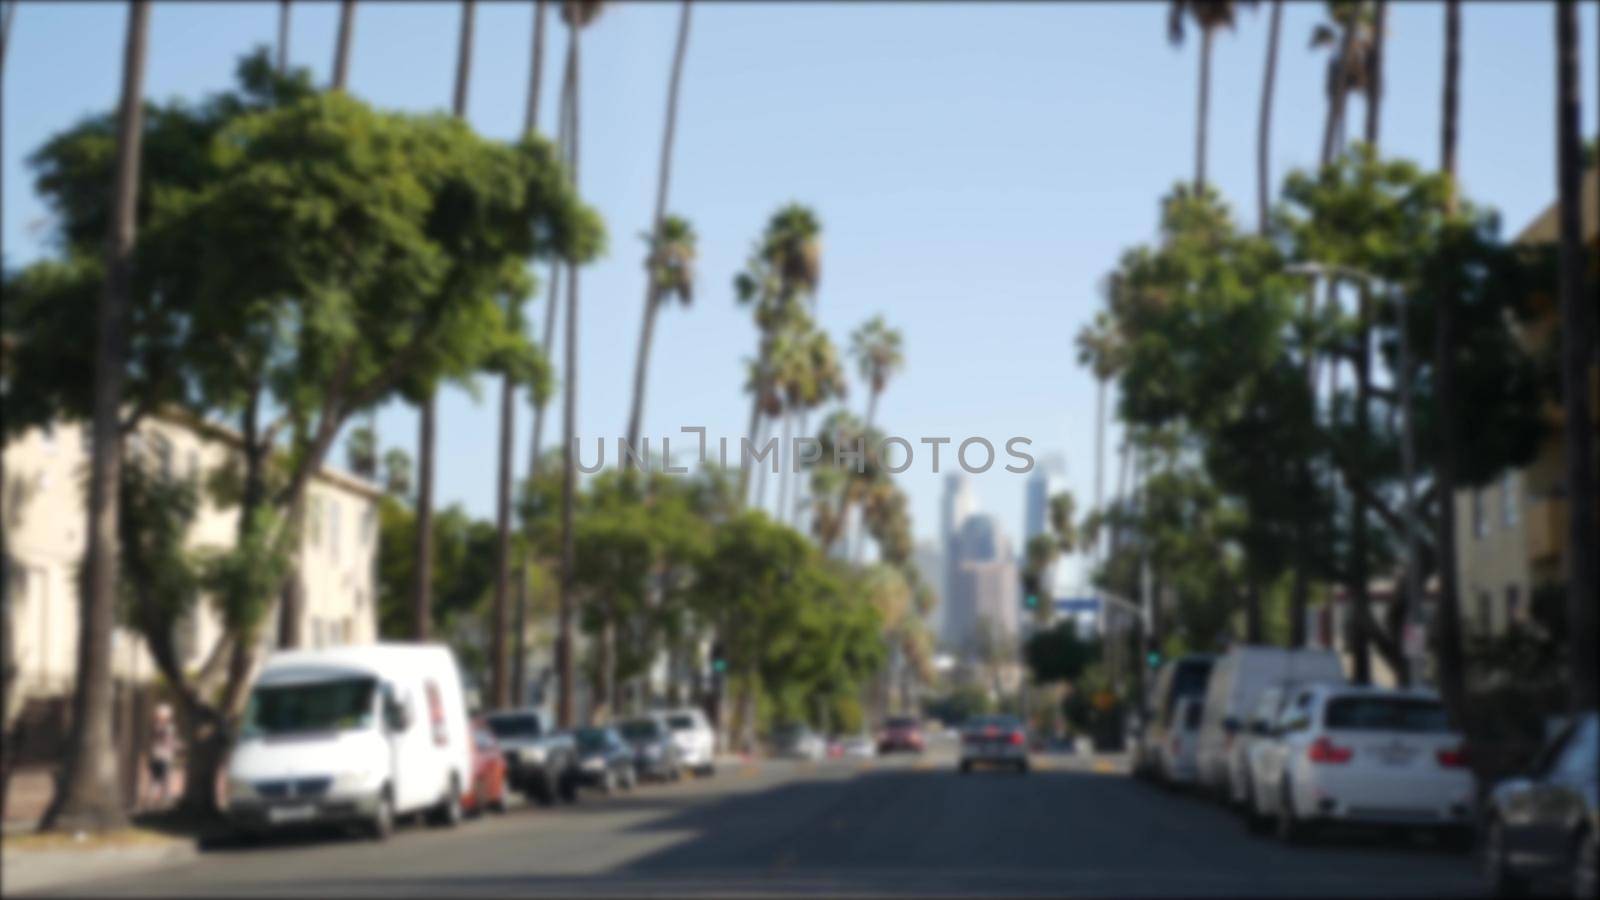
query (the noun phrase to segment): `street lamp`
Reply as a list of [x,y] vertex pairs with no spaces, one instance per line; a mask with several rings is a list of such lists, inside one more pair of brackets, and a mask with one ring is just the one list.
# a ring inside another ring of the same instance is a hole
[[[1391,290],[1392,284],[1371,273],[1339,264],[1328,264],[1306,261],[1285,266],[1287,274],[1326,278],[1341,277],[1366,283],[1378,296],[1397,296],[1400,364],[1399,389],[1402,406],[1402,454],[1405,540],[1406,618],[1410,628],[1420,628],[1421,589],[1417,567],[1416,540],[1417,527],[1414,491],[1415,467],[1409,324],[1403,299]],[[1402,635],[1403,652],[1410,657],[1409,649]],[[1440,498],[1440,502],[1453,502],[1453,498]]]

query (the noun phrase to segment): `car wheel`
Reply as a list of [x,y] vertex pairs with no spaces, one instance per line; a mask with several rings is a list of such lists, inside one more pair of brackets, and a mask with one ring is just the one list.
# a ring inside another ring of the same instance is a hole
[[1244,785],[1244,800],[1240,808],[1247,832],[1254,834],[1262,833],[1266,826],[1266,819],[1257,804],[1252,781],[1247,780]]
[[526,796],[531,800],[541,806],[549,806],[554,802],[555,794],[547,774],[541,774],[530,781],[526,790]]
[[1020,775],[1025,775],[1029,773],[1030,769],[1029,763],[1025,760],[1017,762],[1016,767],[1017,773]]
[[1285,782],[1281,787],[1277,815],[1277,836],[1286,844],[1302,843],[1307,837],[1307,825],[1299,821],[1295,815],[1289,783]]
[[559,787],[559,796],[562,801],[567,804],[573,804],[577,802],[578,798],[578,779],[574,776],[569,774],[562,776]]
[[1575,897],[1592,898],[1600,891],[1600,874],[1597,874],[1597,865],[1600,865],[1600,841],[1593,830],[1588,830],[1579,837],[1574,854],[1573,869],[1570,878],[1571,895]]
[[435,827],[452,828],[460,824],[464,814],[461,793],[458,780],[452,774],[446,796],[434,809],[430,817]]
[[373,815],[368,823],[369,836],[376,841],[385,841],[392,835],[394,828],[394,812],[392,802],[387,788],[380,793]]
[[970,774],[972,767],[972,762],[964,760],[959,764],[959,770],[960,774],[965,775]]
[[1483,830],[1479,851],[1480,869],[1487,888],[1492,896],[1505,897],[1521,896],[1527,894],[1528,882],[1514,871],[1510,865],[1504,826],[1498,818],[1491,818]]

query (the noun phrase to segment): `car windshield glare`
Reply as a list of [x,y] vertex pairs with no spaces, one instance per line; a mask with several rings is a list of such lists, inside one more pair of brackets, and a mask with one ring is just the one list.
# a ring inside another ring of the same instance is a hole
[[1418,733],[1437,733],[1451,731],[1446,711],[1441,702],[1426,699],[1372,696],[1349,697],[1336,697],[1328,702],[1324,715],[1324,726],[1331,730],[1396,731]]
[[518,738],[531,738],[540,736],[539,720],[536,716],[528,715],[499,715],[489,717],[487,723],[490,729],[498,739]]
[[376,680],[367,676],[281,685],[259,685],[252,693],[243,718],[241,738],[266,737],[297,733],[356,730],[372,727],[374,719],[373,699],[376,688]]

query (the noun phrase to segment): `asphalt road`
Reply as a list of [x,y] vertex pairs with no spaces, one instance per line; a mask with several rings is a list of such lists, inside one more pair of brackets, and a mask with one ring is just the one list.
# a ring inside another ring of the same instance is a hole
[[336,836],[305,837],[201,854],[197,861],[158,872],[62,887],[59,895],[285,895],[306,896],[608,895],[896,894],[915,895],[1283,895],[1470,896],[1479,892],[1470,857],[1426,843],[1355,834],[1303,849],[1248,835],[1236,817],[1210,802],[1131,780],[1108,764],[1080,757],[1037,757],[1034,772],[957,774],[947,753],[922,757],[815,763],[764,762],[725,767],[715,778],[654,786],[609,798],[587,793],[578,805],[551,809],[521,808],[450,830],[404,827],[386,844]]

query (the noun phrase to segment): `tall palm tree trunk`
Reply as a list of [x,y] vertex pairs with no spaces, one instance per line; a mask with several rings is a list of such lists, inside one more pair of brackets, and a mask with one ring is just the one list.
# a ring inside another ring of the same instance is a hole
[[1283,0],[1273,0],[1269,24],[1268,44],[1259,117],[1257,143],[1258,231],[1264,235],[1268,226],[1271,190],[1270,185],[1270,144],[1272,107],[1275,85],[1278,51],[1280,40]]
[[[568,273],[564,343],[563,417],[563,470],[561,508],[561,547],[559,573],[558,635],[556,652],[560,689],[557,711],[560,728],[573,727],[574,674],[575,562],[574,507],[576,487],[576,461],[573,444],[576,432],[577,320],[579,301],[579,269],[576,262],[569,262]],[[570,169],[574,185],[578,181],[580,150],[580,24],[572,21],[569,25],[568,51],[570,87],[569,115]]]
[[782,441],[779,449],[778,458],[782,470],[779,481],[779,491],[775,519],[782,521],[788,506],[788,498],[793,466],[792,455],[789,451],[791,445],[793,414],[792,410],[786,408],[781,415],[782,419]]
[[355,7],[355,0],[341,0],[340,14],[333,70],[332,90],[344,91],[347,87],[349,59],[353,34]]
[[93,387],[92,443],[84,577],[72,724],[62,781],[43,820],[46,829],[100,831],[125,825],[118,761],[112,736],[113,688],[111,654],[118,581],[118,492],[121,468],[120,413],[126,369],[127,340],[126,327],[131,288],[143,117],[142,102],[150,7],[146,0],[135,0],[130,4],[118,120],[117,153],[110,231],[106,253],[106,282],[98,309],[97,343]]
[[[803,521],[807,497],[809,493],[809,480],[801,471],[797,476],[794,505],[792,509],[792,525],[809,534],[809,529]],[[798,439],[808,437],[809,408],[803,408],[800,413],[797,434]],[[787,516],[791,514],[780,511],[780,515]]]
[[[527,615],[531,549],[522,555],[518,565],[515,621],[513,631],[513,654],[511,664],[511,697],[513,705],[520,707],[524,704],[527,680],[525,668],[527,651],[526,642]],[[534,11],[534,22],[528,95],[523,133],[532,134],[537,132],[542,74],[544,26],[546,14],[546,0],[537,0]],[[529,478],[536,473],[539,447],[535,438],[530,450]],[[514,414],[509,414],[503,425],[503,434],[512,431]],[[507,505],[514,485],[503,484]],[[548,327],[543,338],[548,346]],[[502,452],[508,448],[503,440]],[[550,349],[545,346],[546,359]],[[508,533],[505,542],[509,543]]]
[[[413,587],[413,634],[416,641],[427,641],[431,635],[431,592],[433,576],[433,495],[435,468],[437,417],[437,386],[429,389],[420,406],[419,419],[415,554],[415,581]],[[475,10],[475,0],[463,0],[452,111],[456,118],[465,119],[470,76]],[[495,622],[491,659],[491,693],[497,705],[503,705],[505,640],[506,628],[503,583],[497,576],[494,616]]]
[[[1354,626],[1351,632],[1353,660],[1351,681],[1362,685],[1371,683],[1371,642],[1368,627],[1371,620],[1368,565],[1368,529],[1369,507],[1363,495],[1358,494],[1352,499],[1353,512],[1350,575],[1351,603],[1353,608]],[[1371,351],[1371,307],[1373,299],[1367,286],[1363,284],[1360,289],[1357,344],[1357,355],[1355,364],[1356,392],[1355,424],[1358,443],[1364,445],[1370,435]]]
[[1211,54],[1213,43],[1213,29],[1209,27],[1201,27],[1201,39],[1200,66],[1197,109],[1195,190],[1197,195],[1203,192],[1205,187],[1208,113],[1211,63]]
[[1568,603],[1571,703],[1575,711],[1596,709],[1600,675],[1595,646],[1600,637],[1597,622],[1597,559],[1591,549],[1597,545],[1594,417],[1589,375],[1595,363],[1593,328],[1593,297],[1584,290],[1585,270],[1580,206],[1582,195],[1582,145],[1579,79],[1579,24],[1575,2],[1562,0],[1556,10],[1557,78],[1557,136],[1559,189],[1559,286],[1562,314],[1562,381],[1564,399],[1568,512]]
[[1376,155],[1379,140],[1383,85],[1383,60],[1386,28],[1387,0],[1377,0],[1376,5],[1371,49],[1368,58],[1366,116],[1364,138]]
[[1326,118],[1321,156],[1321,165],[1326,166],[1335,159],[1343,143],[1344,118],[1347,101],[1345,66],[1353,48],[1356,30],[1355,23],[1341,26],[1341,39],[1335,64],[1337,68],[1329,84],[1329,106]]
[[679,90],[689,31],[691,8],[690,0],[683,0],[668,92],[666,117],[659,162],[656,200],[652,222],[650,255],[646,261],[646,282],[643,317],[637,354],[633,388],[633,399],[628,421],[627,438],[629,447],[637,446],[641,431],[649,358],[655,323],[659,308],[659,298],[653,275],[653,261],[666,212],[670,180],[672,152],[676,126]]
[[[1439,585],[1436,612],[1437,631],[1432,637],[1441,695],[1458,728],[1462,723],[1464,707],[1464,679],[1458,594],[1455,500],[1457,480],[1456,436],[1459,429],[1456,401],[1455,314],[1456,295],[1447,291],[1438,296],[1434,354],[1437,408],[1443,440],[1439,441],[1435,476],[1438,485],[1439,511],[1435,524]],[[1445,0],[1444,67],[1441,136],[1441,169],[1447,178],[1447,214],[1456,214],[1458,193],[1456,187],[1460,64],[1461,0]]]
[[281,76],[286,74],[288,66],[288,58],[290,15],[290,0],[279,0],[279,12],[277,54],[277,72]]

